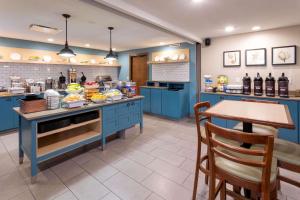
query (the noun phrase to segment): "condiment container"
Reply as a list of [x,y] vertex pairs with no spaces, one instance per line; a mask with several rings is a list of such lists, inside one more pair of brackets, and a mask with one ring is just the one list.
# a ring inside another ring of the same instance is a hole
[[254,79],[254,95],[257,96],[262,96],[263,94],[263,80],[259,73],[257,73],[257,75]]
[[265,88],[266,96],[274,97],[275,95],[275,78],[273,77],[272,76],[270,72],[268,77],[266,77],[265,84]]

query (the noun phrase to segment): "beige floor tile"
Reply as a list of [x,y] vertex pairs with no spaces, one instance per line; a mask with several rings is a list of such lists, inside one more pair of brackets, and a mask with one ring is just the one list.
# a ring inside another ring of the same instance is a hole
[[152,175],[145,179],[142,183],[144,185],[149,189],[154,192],[166,199],[169,200],[190,200],[192,195],[190,191],[186,190],[185,188],[162,176],[155,173],[152,174]]
[[182,146],[179,145],[175,143],[167,143],[159,147],[161,148],[168,151],[175,153],[180,151],[182,150]]
[[100,159],[105,162],[110,164],[116,162],[124,157],[122,156],[124,155],[115,152],[108,148],[107,148],[103,151],[100,150],[96,152],[91,152],[92,155]]
[[158,147],[164,145],[165,143],[164,141],[156,139],[153,139],[149,141],[137,147],[136,146],[136,150],[139,150],[146,153],[150,153],[151,152]]
[[7,174],[0,177],[0,199],[9,199],[15,197],[20,194],[27,191],[28,189],[28,187],[22,177],[19,173],[18,170],[14,170]]
[[50,170],[44,170],[37,175],[37,178],[36,183],[32,184],[30,183],[30,179],[26,180],[33,195],[34,195],[35,199],[52,199],[57,197],[68,191],[67,187],[63,184],[57,176]]
[[122,200],[114,194],[112,193],[110,193],[107,195],[102,199],[100,200]]
[[51,169],[61,180],[65,182],[66,181],[84,172],[84,170],[80,167],[79,167],[77,163],[76,163],[72,160],[67,160],[51,168]]
[[4,152],[5,153],[0,153],[0,177],[4,175],[8,174],[16,170],[17,168],[16,164],[15,164],[11,158],[8,153]]
[[184,148],[180,150],[180,152],[179,150],[177,154],[181,156],[183,156],[187,158],[195,161],[197,156],[197,151],[189,149]]
[[101,182],[103,182],[118,172],[118,170],[117,170],[107,163],[97,158],[94,159],[89,161],[83,164],[82,166],[86,171],[97,179]]
[[186,171],[187,172],[191,173],[195,173],[196,163],[196,161],[188,159],[186,159],[182,164],[180,167],[182,169]]
[[151,193],[150,191],[143,186],[139,184],[132,179],[125,175],[121,173],[118,173],[109,179],[104,183],[112,192],[118,196],[123,200],[143,200],[147,198]]
[[148,200],[165,200],[163,198],[158,195],[154,193],[152,193],[149,197],[149,198],[146,199]]
[[135,180],[139,182],[143,180],[152,173],[152,170],[149,169],[135,162],[125,158],[126,159],[122,159],[117,162],[113,164],[113,166],[121,171],[128,176]]
[[35,200],[33,196],[29,190],[29,189],[25,191],[10,199],[11,200]]
[[68,191],[59,196],[54,199],[55,200],[77,200],[76,196],[70,191]]
[[188,173],[183,170],[168,163],[159,159],[155,159],[154,161],[150,163],[147,167],[148,167],[157,173],[179,184],[182,184],[186,179],[189,175],[189,173]]
[[94,158],[90,152],[85,152],[87,153],[84,153],[72,158],[72,160],[76,162],[77,164],[81,165],[89,161],[90,160],[94,159]]
[[151,162],[155,159],[154,157],[148,154],[141,151],[131,151],[127,153],[126,157],[127,157],[132,160],[135,161],[140,164],[145,165],[149,164]]
[[105,187],[99,182],[88,174],[84,172],[84,173],[81,174],[67,181],[66,184],[67,186],[78,199],[87,200],[98,200],[102,198],[109,193],[109,190]]
[[184,162],[185,158],[181,156],[177,155],[176,155],[173,153],[166,150],[159,148],[157,148],[151,152],[151,155],[161,159],[162,160],[166,161],[171,164],[175,166],[179,166]]

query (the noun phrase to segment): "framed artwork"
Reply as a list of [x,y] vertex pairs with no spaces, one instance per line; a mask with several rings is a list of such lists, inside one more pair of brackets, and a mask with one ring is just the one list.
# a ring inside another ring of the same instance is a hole
[[274,47],[272,49],[272,64],[275,65],[292,65],[296,64],[297,46],[293,45],[294,46],[290,46]]
[[239,50],[235,50],[237,51],[227,51],[223,52],[223,66],[226,67],[237,67],[241,66],[241,51]]
[[261,48],[259,49],[247,49],[245,52],[245,58],[246,66],[266,66],[266,48]]

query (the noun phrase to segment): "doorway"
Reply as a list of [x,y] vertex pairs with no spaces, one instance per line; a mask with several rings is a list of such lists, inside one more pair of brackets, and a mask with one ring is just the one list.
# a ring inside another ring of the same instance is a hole
[[145,86],[148,79],[148,65],[147,63],[148,59],[148,55],[146,54],[140,54],[142,55],[138,55],[130,56],[130,61],[131,65],[130,70],[130,76],[132,81],[135,82],[136,82],[137,90],[136,92],[139,96],[140,92],[140,86]]

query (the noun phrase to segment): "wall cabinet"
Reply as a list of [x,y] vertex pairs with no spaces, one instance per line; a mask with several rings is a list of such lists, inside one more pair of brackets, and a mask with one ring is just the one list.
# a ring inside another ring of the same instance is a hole
[[[253,97],[242,95],[227,95],[216,93],[217,94],[209,93],[201,93],[200,97],[201,101],[208,101],[213,105],[214,105],[220,101],[225,99],[228,100],[240,100],[243,98],[250,98],[262,100],[274,101],[278,101],[281,103],[279,104],[287,105],[289,109],[292,119],[295,125],[295,129],[291,130],[292,129],[279,129],[279,138],[287,140],[293,142],[300,143],[300,129],[299,125],[300,123],[300,113],[299,115],[300,107],[300,101],[294,100],[290,100],[269,98]],[[226,127],[228,128],[232,128],[236,125],[237,121],[219,119],[215,118],[214,117],[213,122],[220,126]]]

